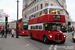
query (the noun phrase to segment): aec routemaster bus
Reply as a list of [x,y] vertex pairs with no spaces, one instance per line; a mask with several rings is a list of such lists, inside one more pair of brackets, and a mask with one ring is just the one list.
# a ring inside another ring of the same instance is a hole
[[63,44],[65,42],[66,36],[67,35],[63,34],[64,33],[60,31],[60,27],[62,23],[65,23],[65,16],[63,12],[64,11],[63,8],[59,7],[55,7],[57,6],[53,7],[55,6],[49,6],[36,12],[29,15],[28,28],[28,35],[29,37],[41,40],[45,43],[49,43],[50,41],[59,42],[57,43],[62,43]]
[[0,33],[1,35],[2,28],[0,25]]
[[[28,35],[28,18],[22,18],[18,20],[18,31],[19,35]],[[16,26],[17,26],[17,25],[16,24]],[[17,29],[16,28],[16,30],[17,30]]]

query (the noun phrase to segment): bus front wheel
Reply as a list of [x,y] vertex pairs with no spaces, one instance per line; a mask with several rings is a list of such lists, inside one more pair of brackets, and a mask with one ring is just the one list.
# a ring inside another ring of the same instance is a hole
[[48,38],[45,36],[43,38],[43,42],[46,44],[50,43],[49,42]]
[[64,44],[65,42],[65,40],[64,40],[60,42],[60,44]]

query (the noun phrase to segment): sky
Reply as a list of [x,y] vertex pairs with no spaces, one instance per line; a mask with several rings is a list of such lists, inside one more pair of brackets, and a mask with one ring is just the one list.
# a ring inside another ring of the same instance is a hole
[[[17,19],[17,2],[16,1],[18,0],[11,0],[13,1],[9,0],[0,0],[0,9],[3,9],[4,10],[4,14],[5,12],[9,17],[8,18],[9,23],[10,22]],[[71,21],[75,21],[75,16],[74,18],[75,14],[75,0],[66,0],[67,10],[69,12],[70,18],[73,20]],[[19,0],[19,19],[22,18],[22,7],[23,1],[21,0]]]
[[[3,9],[4,10],[4,14],[5,12],[9,17],[8,18],[9,23],[10,22],[14,20],[17,20],[17,2],[16,1],[18,0],[0,0],[0,9]],[[19,19],[22,18],[22,0],[19,0]]]

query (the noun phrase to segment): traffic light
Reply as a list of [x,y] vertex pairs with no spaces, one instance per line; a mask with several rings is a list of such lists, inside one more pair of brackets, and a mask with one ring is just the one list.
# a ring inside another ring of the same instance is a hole
[[71,25],[71,22],[68,22],[68,25]]
[[7,24],[8,20],[8,17],[5,17],[5,21]]
[[8,19],[8,15],[5,15],[5,25],[6,33],[5,38],[7,38],[7,27]]
[[8,22],[8,15],[5,15],[5,22]]

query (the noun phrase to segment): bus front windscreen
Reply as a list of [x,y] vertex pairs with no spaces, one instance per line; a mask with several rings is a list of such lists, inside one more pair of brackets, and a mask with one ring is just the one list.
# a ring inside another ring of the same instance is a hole
[[51,31],[55,31],[60,30],[60,26],[54,23],[48,23],[47,25],[49,26],[45,27],[45,30]]
[[51,31],[57,31],[57,27],[56,24],[54,24],[50,23],[49,25],[48,23],[48,30]]
[[23,25],[23,29],[24,31],[28,31],[28,25]]

